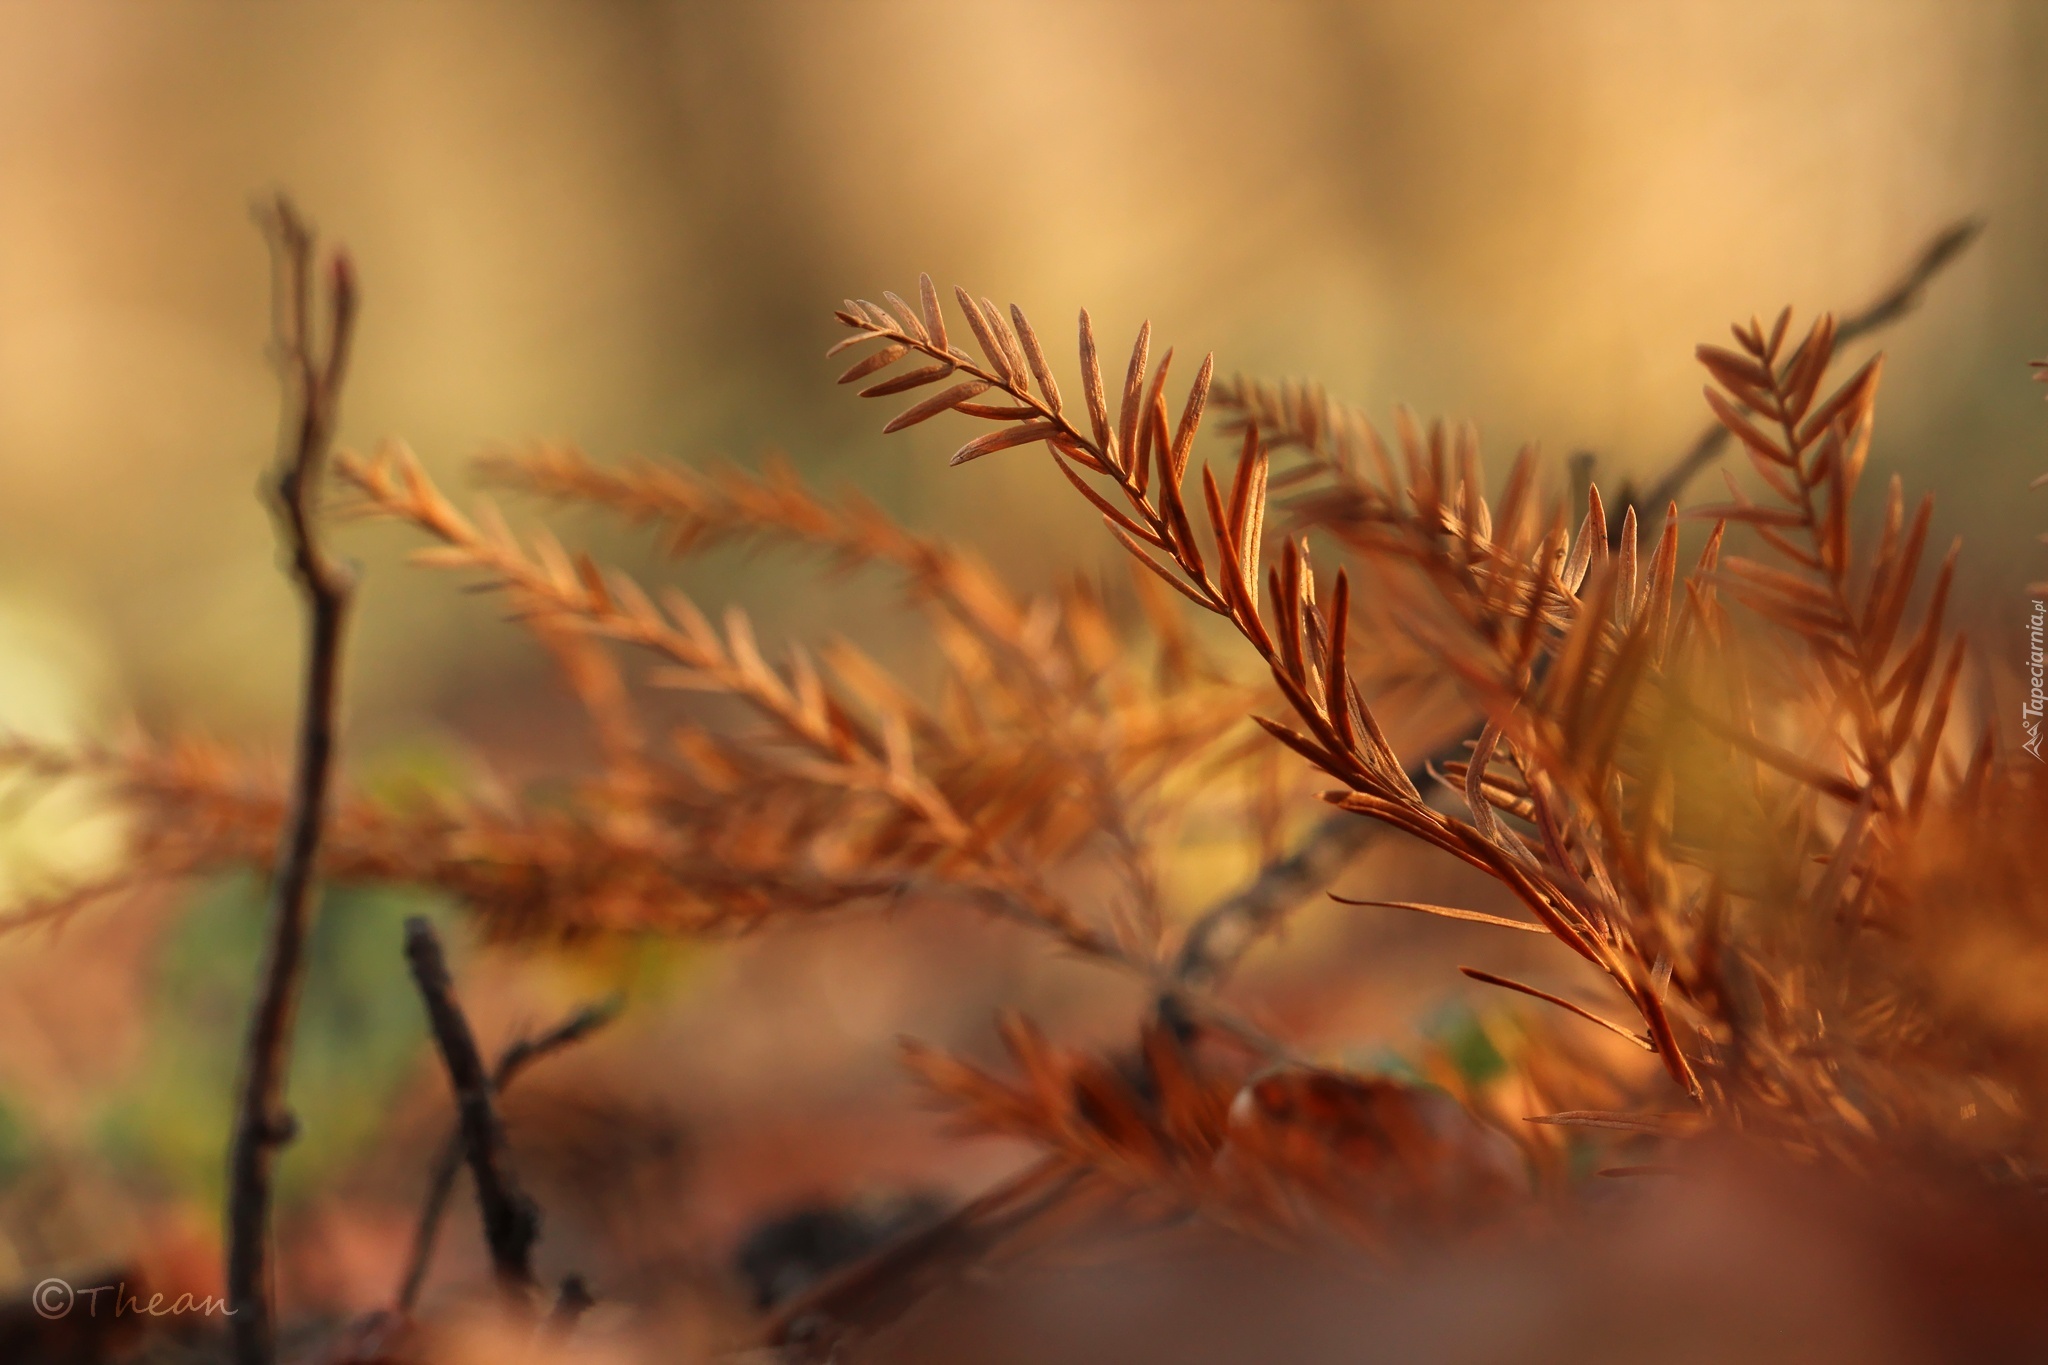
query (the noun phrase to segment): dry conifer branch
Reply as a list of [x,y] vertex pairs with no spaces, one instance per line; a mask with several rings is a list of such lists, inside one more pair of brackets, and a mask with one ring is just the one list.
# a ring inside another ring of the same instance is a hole
[[[967,443],[953,463],[1015,445],[1045,441],[1064,475],[1092,503],[1128,552],[1189,599],[1229,620],[1263,660],[1306,732],[1256,716],[1267,731],[1350,788],[1336,803],[1412,834],[1497,878],[1558,938],[1609,976],[1644,1017],[1660,1060],[1673,1079],[1696,1097],[1701,1089],[1635,946],[1616,942],[1572,865],[1547,873],[1518,842],[1493,830],[1490,810],[1475,809],[1476,826],[1429,807],[1388,743],[1348,668],[1349,579],[1340,568],[1327,611],[1320,606],[1306,542],[1289,536],[1260,584],[1270,460],[1256,426],[1247,427],[1228,495],[1207,467],[1201,479],[1211,550],[1204,552],[1182,491],[1214,367],[1206,359],[1172,434],[1163,390],[1171,353],[1148,372],[1149,326],[1141,329],[1132,353],[1116,430],[1110,428],[1093,333],[1083,312],[1080,348],[1093,440],[1057,412],[1056,387],[1039,380],[1046,399],[1033,397],[1021,366],[1006,364],[1008,327],[992,308],[977,309],[965,291],[956,291],[991,363],[983,370],[943,345],[936,291],[924,280],[924,317],[901,321],[865,300],[850,302],[837,316],[862,341],[884,343],[843,378],[865,378],[915,350],[938,362],[868,386],[863,396],[882,396],[933,383],[964,367],[977,378],[917,404],[889,424],[890,431],[950,409],[1013,425]],[[1473,598],[1474,621],[1505,649],[1510,626],[1519,640],[1511,672],[1527,672],[1545,628],[1571,630],[1564,675],[1548,682],[1579,710],[1594,665],[1606,662],[1616,577],[1604,562],[1591,584],[1592,610],[1574,594],[1591,563],[1592,532],[1605,537],[1605,521],[1592,514],[1563,580],[1536,578],[1558,559],[1521,546],[1530,460],[1519,463],[1497,527],[1480,490],[1475,440],[1461,430],[1454,448],[1433,432],[1426,457],[1417,438],[1403,430],[1410,463],[1406,505],[1378,500],[1411,556],[1440,582]],[[1640,661],[1602,685],[1600,717],[1618,740],[1617,715]],[[1014,407],[988,407],[966,401],[994,386],[1018,401]],[[1130,509],[1124,512],[1090,485],[1085,473],[1109,480]],[[1642,618],[1660,632],[1663,612],[1652,597]],[[1638,661],[1652,627],[1632,632]],[[1631,600],[1635,591],[1632,537],[1626,550]],[[1270,623],[1260,608],[1261,585],[1273,605]],[[1654,565],[1648,594],[1669,579]],[[1662,564],[1675,552],[1675,528],[1667,535]],[[1014,309],[1020,335],[1030,327]]]
[[226,1283],[232,1318],[232,1346],[239,1365],[268,1365],[276,1353],[267,1263],[273,1164],[277,1151],[292,1136],[293,1122],[283,1107],[292,1032],[304,971],[314,877],[328,798],[337,726],[342,639],[351,586],[349,574],[325,554],[318,528],[319,491],[337,413],[356,309],[354,273],[345,254],[332,257],[325,271],[326,336],[318,336],[315,311],[321,291],[313,230],[282,196],[259,213],[272,242],[275,274],[275,342],[288,396],[273,491],[290,573],[307,604],[308,647],[291,805],[271,885],[266,944],[241,1065],[228,1183]]
[[[1713,960],[1720,888],[1674,840],[1674,780],[1648,726],[1694,723],[1753,768],[1761,822],[1811,793],[1853,807],[1846,825],[1801,815],[1806,844],[1786,872],[1818,920],[1853,926],[1882,906],[1885,849],[1906,839],[1933,799],[1943,730],[1965,656],[1940,633],[1954,556],[1943,566],[1917,630],[1903,625],[1927,529],[1926,508],[1908,522],[1896,492],[1867,572],[1852,552],[1848,509],[1869,443],[1874,364],[1823,396],[1837,331],[1826,318],[1796,347],[1785,340],[1787,320],[1736,328],[1741,354],[1702,347],[1716,417],[1743,445],[1778,506],[1736,499],[1704,513],[1747,528],[1793,564],[1788,571],[1724,553],[1718,528],[1691,575],[1679,572],[1676,507],[1667,505],[1653,537],[1630,505],[1613,528],[1596,487],[1575,534],[1559,510],[1540,511],[1531,455],[1524,451],[1497,502],[1487,500],[1473,433],[1398,420],[1398,458],[1363,424],[1345,428],[1320,395],[1232,395],[1243,445],[1231,477],[1201,476],[1208,535],[1199,539],[1179,488],[1202,409],[1202,380],[1171,436],[1160,366],[1148,367],[1149,330],[1141,331],[1112,428],[1093,337],[1084,322],[1081,351],[1090,433],[1061,417],[1042,378],[1037,399],[987,308],[959,295],[988,358],[965,397],[952,390],[913,406],[891,428],[950,409],[1007,425],[962,447],[957,460],[1040,440],[1133,556],[1200,606],[1227,618],[1267,663],[1300,728],[1259,719],[1274,736],[1347,785],[1336,804],[1423,839],[1500,881],[1549,933],[1605,974],[1644,1021],[1640,1034],[1537,987],[1477,972],[1476,978],[1555,1004],[1639,1041],[1686,1093],[1709,1109],[1855,1113],[1835,1073],[1776,1054],[1732,1004],[1760,970],[1737,956]],[[1469,755],[1438,766],[1472,811],[1469,823],[1431,809],[1390,749],[1348,667],[1351,585],[1340,569],[1323,610],[1305,543],[1287,536],[1260,585],[1266,491],[1273,480],[1258,419],[1293,421],[1296,443],[1327,457],[1328,482],[1298,503],[1300,521],[1330,531],[1378,572],[1374,590],[1398,628],[1447,667],[1490,721]],[[839,320],[879,349],[848,375],[867,379],[915,352],[937,362],[869,385],[871,397],[936,383],[969,363],[942,342],[934,289],[920,317],[899,317],[865,301],[847,305]],[[1795,687],[1759,696],[1731,642],[1722,595],[1758,611],[1777,637],[1809,651]],[[1765,703],[1825,717],[1820,734],[1843,737],[1841,774],[1760,734],[1756,707]],[[1948,234],[1871,315],[1871,326],[1897,315],[1970,232]],[[1242,915],[1196,925],[1182,959],[1205,971],[1221,929]],[[1714,673],[1728,706],[1702,706],[1690,679]],[[991,387],[1016,400],[1008,408],[967,401]]]
[[[1244,887],[1206,909],[1187,930],[1174,968],[1179,978],[1191,984],[1220,985],[1260,941],[1276,933],[1293,912],[1335,881],[1388,827],[1338,810],[1322,817],[1293,851],[1261,867]],[[1434,771],[1463,759],[1470,740],[1455,742],[1407,774],[1410,782],[1420,790]]]
[[[972,705],[986,710],[995,694],[1020,709],[1040,750],[1055,745],[1092,801],[1092,814],[1118,856],[1134,899],[1140,941],[1157,939],[1156,880],[1119,779],[1119,744],[1141,735],[1161,709],[1128,679],[1097,593],[1077,583],[1051,597],[1021,601],[972,549],[939,537],[909,532],[855,493],[828,500],[809,490],[785,462],[772,461],[759,476],[726,466],[704,472],[645,460],[601,467],[573,449],[545,446],[486,458],[480,468],[490,481],[566,503],[601,507],[659,529],[670,552],[680,556],[728,540],[826,552],[839,567],[884,566],[900,575],[908,599],[928,612]],[[1190,689],[1189,649],[1169,612],[1149,613],[1176,678],[1168,693]],[[1067,646],[1048,648],[1047,622],[1064,624]]]
[[[854,496],[821,497],[790,472],[599,464],[555,447],[485,461],[495,482],[648,524],[679,554],[722,541],[815,552],[899,577],[937,648],[936,684],[915,683],[843,642],[772,658],[737,610],[716,627],[681,593],[660,597],[551,539],[457,510],[402,447],[335,463],[368,510],[426,533],[425,563],[478,576],[551,653],[598,736],[602,762],[567,786],[513,794],[487,774],[402,796],[327,790],[345,579],[321,553],[313,497],[353,314],[345,269],[335,277],[330,343],[315,343],[311,233],[279,205],[279,335],[292,394],[279,483],[280,525],[315,631],[297,769],[288,774],[198,741],[69,747],[0,742],[0,767],[31,791],[80,782],[126,812],[127,868],[29,903],[23,923],[144,882],[248,865],[273,872],[273,929],[236,1132],[230,1267],[258,1311],[236,1325],[237,1360],[271,1360],[263,1222],[313,879],[436,888],[494,937],[738,933],[776,918],[907,899],[983,907],[1136,978],[1156,1006],[1129,1043],[1077,1050],[1007,1017],[995,1069],[909,1043],[906,1062],[965,1127],[1033,1142],[1038,1158],[996,1189],[816,1283],[762,1325],[791,1359],[839,1360],[938,1284],[1083,1231],[1170,1225],[1192,1215],[1281,1248],[1396,1257],[1408,1232],[1461,1232],[1538,1216],[1566,1172],[1565,1131],[1674,1143],[1716,1128],[1862,1172],[1907,1152],[2039,1186],[2048,1070],[2006,1020],[2039,1002],[1983,1004],[1936,968],[1962,906],[2018,906],[1993,945],[2040,936],[2031,854],[1985,816],[2011,802],[2038,828],[2047,789],[1966,714],[1972,662],[1949,622],[1957,552],[1929,570],[1932,512],[1893,480],[1869,535],[1853,513],[1873,434],[1878,363],[1829,379],[1843,335],[1899,317],[1976,228],[1951,229],[1866,317],[1794,331],[1790,312],[1734,327],[1734,348],[1701,346],[1710,411],[1750,461],[1697,551],[1681,559],[1679,508],[1609,501],[1592,479],[1567,498],[1524,449],[1492,495],[1473,428],[1397,413],[1390,440],[1315,389],[1215,384],[1206,360],[1176,413],[1148,325],[1108,375],[1086,313],[1065,391],[1027,317],[956,290],[965,325],[949,326],[936,286],[843,309],[865,397],[907,396],[891,431],[953,411],[994,424],[958,448],[955,464],[1038,442],[1132,558],[1142,623],[1087,580],[1030,596],[1007,587],[971,548],[901,526]],[[1510,912],[1368,896],[1334,900],[1454,920],[1453,933],[1544,934],[1571,952],[1508,975],[1462,969],[1501,994],[1476,1019],[1505,1073],[1425,1039],[1409,1060],[1436,1088],[1315,1067],[1217,997],[1248,949],[1381,830],[1402,830],[1489,878]],[[511,1174],[496,1100],[526,1066],[603,1026],[617,1007],[590,1007],[484,1065],[431,927],[411,920],[405,946],[460,1118],[432,1173],[394,1316],[408,1330],[459,1162],[471,1165],[496,1279],[547,1344],[589,1307],[588,1288],[569,1276],[546,1319],[532,1262],[539,1217]],[[1294,754],[1328,777],[1323,820],[1285,853],[1275,776],[1244,819],[1265,866],[1172,937],[1152,863],[1209,837],[1222,769],[1276,775]],[[1400,758],[1382,726],[1415,678],[1431,679],[1479,728],[1420,764]],[[1226,623],[1272,679],[1243,687],[1203,661],[1168,587]],[[637,657],[657,681],[737,704],[709,712],[627,687]],[[1197,471],[1194,447],[1210,405],[1233,430],[1231,455]],[[1602,1175],[1669,1170],[1631,1154]]]
[[702,472],[677,465],[642,460],[611,467],[598,465],[576,450],[543,445],[523,453],[493,455],[479,462],[479,472],[492,483],[545,496],[559,503],[604,507],[637,523],[657,526],[670,553],[681,555],[724,542],[774,541],[824,552],[843,565],[884,564],[899,571],[914,598],[941,603],[994,639],[1014,640],[1023,630],[1026,610],[979,557],[959,545],[906,531],[867,501],[851,494],[831,501],[812,493],[786,464],[776,460],[759,476],[729,466]]
[[943,795],[916,767],[908,726],[900,713],[877,734],[828,690],[806,656],[798,653],[786,675],[763,660],[745,616],[729,612],[723,636],[681,593],[670,593],[666,612],[628,578],[604,575],[590,560],[573,561],[553,540],[543,540],[531,556],[501,525],[478,527],[443,498],[410,454],[387,452],[370,461],[344,456],[340,467],[379,511],[412,522],[441,540],[446,548],[422,553],[421,562],[481,570],[506,587],[526,612],[544,612],[663,657],[677,666],[664,680],[681,687],[723,692],[748,702],[811,758],[800,770],[808,777],[886,796],[910,817],[921,836],[996,864],[1015,903],[1081,951],[1105,956],[1110,950],[1099,934],[1039,887],[997,848],[986,850]]
[[[395,1306],[401,1316],[412,1313],[429,1270],[443,1214],[467,1150],[464,1134],[459,1124],[435,1159]],[[492,1095],[501,1095],[509,1084],[534,1063],[585,1038],[616,1019],[624,1002],[616,998],[585,1006],[554,1027],[534,1037],[518,1039],[502,1051],[489,1076]]]
[[520,1188],[507,1163],[503,1130],[495,1109],[493,1080],[485,1071],[474,1037],[456,999],[439,939],[426,919],[415,917],[405,923],[405,949],[410,969],[426,1006],[432,1031],[457,1101],[463,1149],[472,1174],[494,1270],[502,1287],[521,1301],[537,1286],[530,1255],[539,1234],[539,1210]]
[[[952,886],[966,898],[1057,937],[1069,949],[1137,974],[1182,1002],[1193,1014],[1276,1057],[1287,1050],[1206,993],[1173,980],[1162,965],[1122,944],[1051,891],[1031,858],[965,816],[912,751],[913,740],[944,737],[920,725],[892,682],[868,686],[867,697],[882,699],[883,725],[863,722],[800,650],[782,670],[765,662],[745,616],[729,612],[723,636],[682,594],[670,592],[661,608],[637,584],[543,539],[529,552],[492,513],[474,523],[448,502],[409,453],[389,448],[370,459],[343,453],[337,468],[366,498],[366,509],[412,523],[443,543],[416,558],[437,567],[482,570],[527,615],[546,614],[581,629],[643,649],[674,665],[659,680],[685,688],[726,693],[750,704],[801,757],[786,769],[790,776],[852,793],[886,798],[912,847],[925,847],[928,866],[913,880]],[[1028,619],[1017,628],[1012,647],[1025,651],[1031,639]],[[1213,719],[1189,727],[1188,736],[1214,737]],[[1006,804],[1034,794],[1029,786],[999,793]],[[977,775],[974,787],[988,800],[989,780]],[[1042,735],[1034,735],[1033,749],[1044,749]]]
[[[1936,235],[1907,267],[1896,282],[1860,311],[1842,319],[1836,330],[1835,343],[1838,347],[1899,321],[1920,305],[1928,285],[1980,236],[1986,224],[1980,217],[1957,221]],[[1708,424],[1688,448],[1634,505],[1650,511],[1680,499],[1690,482],[1724,453],[1731,438],[1730,429],[1718,420]]]

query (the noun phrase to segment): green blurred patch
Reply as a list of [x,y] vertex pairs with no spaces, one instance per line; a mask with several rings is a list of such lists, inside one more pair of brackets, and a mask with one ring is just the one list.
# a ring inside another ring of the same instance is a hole
[[1492,1031],[1496,1021],[1461,1002],[1454,1002],[1441,1008],[1425,1022],[1421,1031],[1425,1039],[1445,1057],[1469,1086],[1481,1086],[1503,1075],[1509,1068],[1508,1061],[1496,1044]]
[[33,1132],[13,1104],[0,1100],[0,1190],[10,1186],[32,1166],[36,1156]]
[[[196,1199],[215,1202],[222,1194],[231,1107],[242,1036],[253,990],[264,926],[264,882],[250,873],[221,876],[199,892],[167,942],[148,1007],[152,1036],[134,1080],[108,1102],[100,1134],[107,1155],[143,1179]],[[322,893],[308,952],[308,974],[296,1028],[288,1100],[301,1129],[279,1166],[280,1197],[287,1201],[328,1178],[374,1138],[426,1040],[423,1016],[402,956],[402,924],[409,915],[426,914],[445,929],[453,947],[462,941],[447,902],[416,889],[343,885]]]

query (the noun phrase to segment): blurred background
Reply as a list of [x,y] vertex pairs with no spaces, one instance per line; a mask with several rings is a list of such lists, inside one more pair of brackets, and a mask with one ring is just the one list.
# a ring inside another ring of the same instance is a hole
[[[124,720],[281,745],[296,681],[299,627],[254,487],[272,452],[276,390],[264,356],[269,278],[251,199],[284,188],[357,259],[366,299],[341,430],[348,445],[401,436],[452,486],[469,455],[536,436],[576,441],[598,456],[788,457],[807,475],[859,487],[910,522],[975,542],[1025,586],[1117,553],[1039,458],[991,459],[946,476],[947,422],[884,440],[878,412],[831,385],[836,301],[912,287],[920,270],[1027,308],[1064,365],[1071,317],[1086,304],[1114,352],[1141,321],[1230,374],[1312,377],[1384,421],[1396,403],[1476,421],[1497,470],[1521,443],[1597,454],[1603,480],[1662,469],[1706,419],[1692,347],[1749,314],[1860,307],[1950,221],[1982,214],[1989,230],[1894,331],[1873,466],[1939,492],[1937,531],[1966,535],[1965,614],[2017,660],[2043,505],[2027,496],[2048,427],[2025,362],[2048,353],[2047,8],[2022,0],[1579,0],[1550,3],[928,2],[677,4],[310,0],[289,4],[4,0],[0,42],[0,724],[41,735],[100,734]],[[247,887],[75,928],[63,941],[78,974],[51,982],[43,943],[1,945],[16,1021],[0,1063],[23,1111],[0,1126],[0,1168],[46,1164],[60,1148],[145,1173],[203,1249],[219,1135],[162,1095],[224,1095],[249,946],[231,928]],[[718,1002],[824,998],[842,1044],[807,1055],[810,1079],[852,1097],[881,1082],[894,1030],[947,1017],[902,947],[943,957],[980,928],[922,925],[873,954],[815,940],[768,971],[744,949],[593,967],[479,964],[512,980],[486,1021],[535,1018],[624,973],[658,976],[673,1003],[640,1022],[637,1047],[672,1046],[714,1015],[731,1035],[668,1071],[656,1108],[756,1074],[800,1022],[735,1017]],[[347,532],[367,571],[348,673],[351,739],[361,765],[476,745],[516,771],[577,750],[535,717],[549,665],[489,604],[399,566],[402,535]],[[429,1113],[412,1005],[342,947],[329,954],[337,1061],[324,1091],[338,1115],[405,1100]],[[675,572],[703,602],[747,604],[767,634],[892,630],[846,613],[847,590],[765,561],[718,555]],[[403,1177],[386,1213],[355,1216],[370,1286],[411,1216]],[[1021,990],[1003,949],[948,989],[962,1011]],[[898,1174],[931,1170],[941,1145],[929,1127],[875,1142]],[[376,963],[403,910],[374,898],[346,923]],[[127,1234],[86,1216],[49,1255],[117,1254]],[[322,1285],[363,1300],[338,1232]],[[631,559],[634,538],[571,520],[564,529]],[[898,975],[846,988],[844,961],[897,961]],[[745,1226],[746,1198],[728,1194],[721,1237]],[[1453,993],[1439,972],[1402,1007]]]
[[[1894,334],[1877,460],[1937,484],[1980,576],[2014,565],[2038,519],[2021,493],[2042,438],[2024,361],[2048,353],[2048,165],[2037,154],[2048,105],[2033,77],[2048,54],[2048,14],[2028,2],[1140,4],[1050,3],[470,4],[405,0],[275,5],[24,2],[0,5],[0,601],[14,663],[0,703],[13,717],[53,668],[85,683],[61,690],[233,732],[274,733],[289,704],[295,632],[252,487],[274,431],[263,250],[246,211],[256,193],[283,187],[358,258],[368,297],[342,431],[350,444],[402,436],[445,474],[484,446],[538,436],[576,440],[599,456],[787,453],[805,471],[860,486],[919,524],[951,526],[1027,576],[1108,552],[1040,462],[998,460],[947,479],[934,463],[948,430],[885,443],[821,358],[840,297],[911,287],[919,270],[1023,306],[1054,337],[1084,304],[1111,338],[1150,316],[1163,339],[1251,375],[1314,377],[1383,420],[1394,403],[1476,420],[1497,463],[1523,442],[1599,452],[1604,470],[1646,470],[1679,450],[1705,417],[1691,348],[1749,313],[1858,306],[1948,221],[1979,212],[1990,232]],[[356,724],[381,735],[435,722],[525,645],[461,600],[373,562],[352,678]]]

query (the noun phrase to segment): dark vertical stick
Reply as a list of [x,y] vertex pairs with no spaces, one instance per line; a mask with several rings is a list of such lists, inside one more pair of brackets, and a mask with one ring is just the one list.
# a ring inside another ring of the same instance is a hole
[[328,281],[328,331],[323,354],[313,324],[315,240],[312,229],[282,196],[258,214],[272,244],[275,274],[274,339],[286,393],[277,469],[270,487],[289,574],[306,603],[308,643],[290,809],[270,890],[267,940],[242,1058],[231,1144],[227,1216],[227,1280],[233,1356],[238,1365],[270,1365],[276,1354],[268,1258],[273,1168],[277,1150],[293,1137],[295,1122],[283,1106],[293,1026],[304,974],[314,870],[327,802],[336,732],[342,640],[352,586],[350,576],[321,548],[317,524],[318,495],[345,370],[357,299],[353,271],[345,254],[332,257]]
[[477,1192],[486,1239],[498,1280],[507,1290],[522,1297],[537,1287],[530,1256],[539,1231],[539,1212],[516,1184],[507,1162],[503,1132],[493,1104],[493,1087],[467,1021],[456,1001],[441,945],[429,922],[416,916],[406,922],[405,952],[428,1012],[430,1024],[456,1097],[462,1142]]
[[[395,1307],[402,1315],[411,1313],[426,1279],[446,1204],[467,1148],[459,1127],[436,1156]],[[578,1041],[617,1018],[624,1001],[616,998],[584,1007],[544,1034],[514,1042],[501,1053],[491,1075],[492,1092],[499,1093],[532,1063]]]

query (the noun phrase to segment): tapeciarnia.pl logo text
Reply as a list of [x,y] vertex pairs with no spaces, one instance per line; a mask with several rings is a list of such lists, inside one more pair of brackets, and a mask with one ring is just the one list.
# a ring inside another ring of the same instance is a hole
[[2048,676],[2048,656],[2044,656],[2044,628],[2048,628],[2048,604],[2040,599],[2033,599],[2028,624],[2029,652],[2027,669],[2030,687],[2022,709],[2022,725],[2026,738],[2023,748],[2039,761],[2044,758],[2042,750],[2044,710],[2048,710],[2048,686],[2044,686],[2044,676]]

